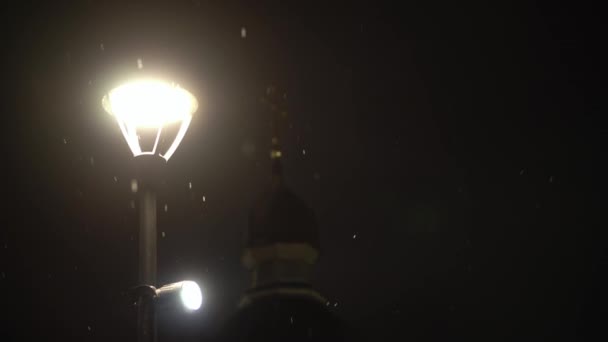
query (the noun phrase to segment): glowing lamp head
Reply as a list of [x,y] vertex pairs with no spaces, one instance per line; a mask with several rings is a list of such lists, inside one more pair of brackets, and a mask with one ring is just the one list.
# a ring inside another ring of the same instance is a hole
[[190,281],[184,281],[181,288],[180,295],[181,300],[183,305],[188,309],[193,310],[197,310],[201,307],[202,303],[202,293],[200,288],[196,282]]
[[[134,156],[158,154],[167,161],[172,156],[185,134],[192,119],[192,116],[198,107],[198,102],[193,95],[178,85],[157,80],[140,80],[127,83],[112,89],[102,100],[102,104],[105,110],[115,117],[124,136]],[[178,126],[177,133],[164,152],[160,152],[158,148],[162,132],[169,126]],[[141,138],[144,134],[152,134],[153,141],[147,149],[142,147]]]
[[156,293],[160,301],[166,305],[175,306],[177,302],[181,302],[182,307],[192,311],[198,310],[202,306],[203,298],[202,291],[197,283],[193,281],[181,281],[179,282],[166,285],[156,290]]

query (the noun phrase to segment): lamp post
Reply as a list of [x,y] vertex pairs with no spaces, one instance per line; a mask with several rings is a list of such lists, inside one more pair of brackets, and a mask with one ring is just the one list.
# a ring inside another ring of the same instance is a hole
[[[140,222],[139,245],[139,285],[136,289],[138,312],[138,341],[156,341],[155,314],[155,301],[165,298],[176,298],[168,294],[180,293],[184,305],[188,308],[197,310],[202,302],[199,285],[188,281],[172,284],[156,289],[157,249],[156,191],[160,177],[168,161],[175,152],[186,132],[198,105],[196,98],[189,92],[176,84],[154,79],[140,79],[119,85],[102,98],[102,106],[110,114],[114,116],[135,159],[138,175],[137,191],[139,195],[139,218]],[[194,303],[183,300],[186,298],[195,299]],[[171,128],[175,131],[171,135]],[[200,303],[195,303],[200,298]]]

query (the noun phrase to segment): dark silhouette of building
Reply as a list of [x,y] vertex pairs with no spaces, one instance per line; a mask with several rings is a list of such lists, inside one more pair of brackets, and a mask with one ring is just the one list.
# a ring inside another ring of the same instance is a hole
[[[252,280],[250,288],[244,293],[237,311],[224,328],[222,336],[224,341],[330,341],[343,340],[341,323],[327,308],[325,299],[311,286],[310,279],[311,272],[319,254],[319,238],[317,221],[313,210],[287,187],[284,180],[281,162],[282,153],[277,139],[275,118],[275,134],[272,140],[272,175],[270,184],[254,204],[250,212],[244,250],[242,256],[243,265],[250,271]],[[272,95],[271,88],[267,95]]]

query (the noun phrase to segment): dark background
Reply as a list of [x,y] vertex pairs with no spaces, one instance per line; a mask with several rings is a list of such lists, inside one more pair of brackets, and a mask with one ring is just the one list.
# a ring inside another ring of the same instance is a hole
[[360,336],[416,340],[461,339],[525,340],[601,340],[606,316],[606,226],[601,210],[605,209],[607,125],[602,97],[605,93],[603,31],[599,9],[580,4],[575,7],[537,4],[493,6],[455,2],[413,2],[391,6],[368,2],[329,4],[324,2],[212,4],[201,1],[155,3],[146,1],[80,1],[72,3],[29,3],[2,7],[2,173],[4,184],[0,234],[0,338],[4,340],[135,340],[134,310],[125,292],[137,282],[137,216],[129,181],[134,178],[132,158],[114,120],[101,109],[100,97],[125,75],[152,72],[169,75],[197,96],[202,105],[179,149],[170,161],[166,182],[159,199],[159,283],[191,278],[202,284],[205,294],[204,308],[195,314],[160,318],[161,340],[198,340],[214,336],[236,305],[249,280],[239,261],[247,214],[253,200],[269,178],[270,118],[258,101],[272,83],[285,95],[287,116],[282,123],[286,173],[290,186],[315,209],[320,222],[322,251],[314,281],[334,312]]

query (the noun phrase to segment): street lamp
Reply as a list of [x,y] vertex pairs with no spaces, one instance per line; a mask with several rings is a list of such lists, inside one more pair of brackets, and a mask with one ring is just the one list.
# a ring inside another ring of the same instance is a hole
[[[157,155],[168,161],[178,147],[186,132],[192,119],[192,115],[198,109],[198,102],[193,95],[176,84],[153,79],[141,79],[121,85],[111,90],[102,100],[102,104],[105,110],[115,117],[124,136],[134,156],[151,155]],[[165,125],[179,123],[179,130],[173,141],[164,152],[158,150],[158,145]],[[140,139],[143,132],[147,133],[154,132],[156,137],[151,149],[142,148]]]
[[[198,107],[198,102],[192,94],[175,83],[170,83],[155,79],[138,79],[121,85],[113,89],[102,98],[102,106],[110,114],[114,116],[138,166],[138,181],[140,224],[139,255],[139,286],[136,291],[138,307],[138,341],[156,341],[154,307],[155,299],[175,298],[178,293],[186,308],[197,310],[202,303],[202,294],[197,284],[189,280],[164,286],[157,290],[156,286],[157,244],[156,213],[156,190],[159,180],[158,172],[162,170],[181,142]],[[178,126],[176,135],[167,134],[167,126]],[[151,144],[145,144],[144,136],[152,136]]]

